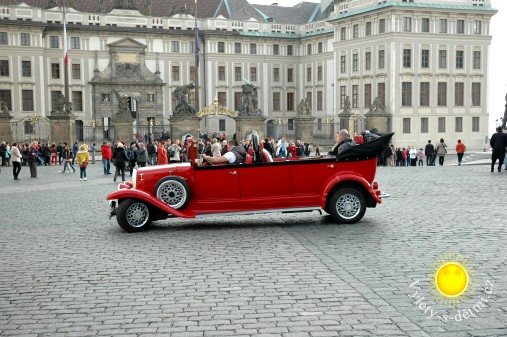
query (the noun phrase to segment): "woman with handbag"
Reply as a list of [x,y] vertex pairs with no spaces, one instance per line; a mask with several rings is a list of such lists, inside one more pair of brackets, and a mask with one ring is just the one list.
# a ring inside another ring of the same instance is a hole
[[80,181],[85,180],[83,181],[87,181],[87,178],[86,169],[88,165],[89,157],[89,153],[87,148],[84,144],[79,147],[79,150],[76,155],[76,160],[80,168]]
[[444,162],[445,155],[447,154],[447,149],[446,151],[447,146],[442,137],[440,140],[440,142],[437,146],[436,151],[437,156],[438,154],[439,160],[439,166],[443,166]]

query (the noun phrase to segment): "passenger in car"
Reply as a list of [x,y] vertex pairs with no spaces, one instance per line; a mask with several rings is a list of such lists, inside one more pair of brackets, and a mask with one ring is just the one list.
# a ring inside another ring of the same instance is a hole
[[342,129],[336,134],[335,139],[336,143],[333,147],[331,151],[330,150],[329,155],[333,155],[335,156],[348,149],[356,145],[356,144],[350,137],[349,133],[346,129]]
[[203,154],[203,159],[207,161],[212,164],[228,163],[231,164],[241,164],[245,162],[246,154],[245,148],[241,144],[240,146],[235,139],[231,139],[228,143],[227,147],[229,151],[222,156],[218,157],[214,157]]

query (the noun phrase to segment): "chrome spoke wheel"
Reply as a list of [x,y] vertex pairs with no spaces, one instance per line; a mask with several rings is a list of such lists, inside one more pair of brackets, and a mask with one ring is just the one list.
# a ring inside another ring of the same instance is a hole
[[134,202],[127,208],[126,213],[126,219],[129,225],[133,227],[140,227],[145,226],[149,219],[149,209],[147,205],[141,202]]
[[183,207],[187,200],[187,190],[181,182],[177,180],[167,180],[160,185],[157,190],[157,198],[161,200],[170,206],[176,209]]
[[352,219],[358,215],[361,210],[361,202],[357,196],[353,194],[342,194],[338,199],[336,203],[336,210],[339,215],[343,218],[349,220],[347,219]]

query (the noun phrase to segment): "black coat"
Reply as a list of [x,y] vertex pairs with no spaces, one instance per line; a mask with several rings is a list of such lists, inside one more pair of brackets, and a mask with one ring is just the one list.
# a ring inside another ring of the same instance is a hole
[[507,140],[506,135],[501,131],[496,132],[498,133],[493,134],[490,140],[490,144],[493,150],[492,153],[492,158],[495,159],[499,159],[504,157],[505,155],[505,147],[507,144]]
[[430,157],[434,155],[435,154],[435,150],[434,146],[430,143],[428,143],[425,147],[425,156]]
[[112,158],[114,161],[114,165],[117,167],[124,168],[128,159],[126,152],[124,148],[116,147],[113,152],[113,154]]

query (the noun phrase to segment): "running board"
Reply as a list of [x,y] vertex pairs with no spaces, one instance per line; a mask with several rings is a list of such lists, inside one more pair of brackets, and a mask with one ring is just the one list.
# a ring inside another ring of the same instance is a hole
[[196,214],[196,217],[207,216],[205,217],[216,216],[226,216],[249,215],[257,214],[278,213],[298,213],[318,211],[322,216],[322,209],[319,207],[311,207],[307,208],[300,208],[278,209],[273,209],[253,211],[242,211],[222,213],[204,213]]

